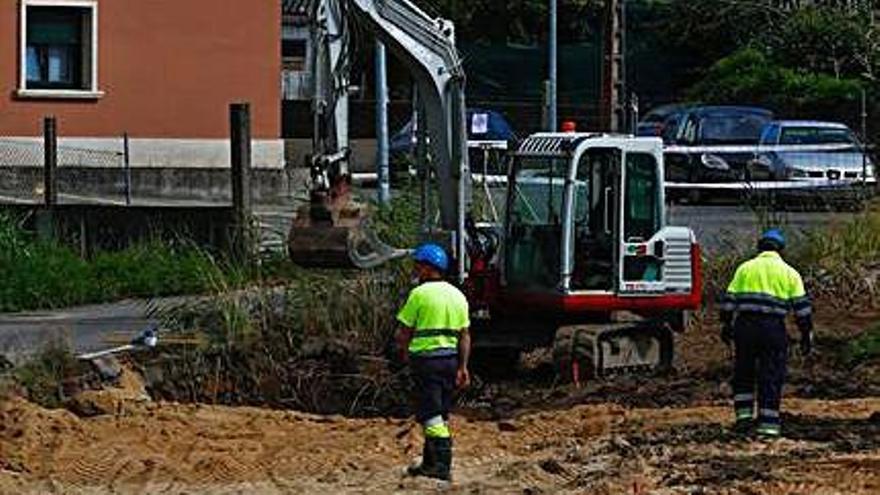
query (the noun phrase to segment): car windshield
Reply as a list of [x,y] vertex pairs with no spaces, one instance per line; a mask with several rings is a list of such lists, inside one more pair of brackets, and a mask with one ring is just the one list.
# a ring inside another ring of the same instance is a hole
[[787,144],[791,145],[800,144],[856,144],[855,138],[850,130],[845,128],[827,128],[803,126],[804,127],[784,127],[780,139],[780,144]]
[[757,143],[760,137],[763,126],[768,122],[769,118],[755,114],[727,114],[723,115],[709,115],[702,118],[700,128],[701,141],[705,143]]

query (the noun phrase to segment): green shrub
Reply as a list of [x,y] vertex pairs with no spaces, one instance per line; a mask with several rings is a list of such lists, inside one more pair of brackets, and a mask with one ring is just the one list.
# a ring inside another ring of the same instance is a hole
[[847,344],[843,352],[843,358],[847,365],[854,366],[871,360],[880,359],[880,325],[874,325]]
[[61,338],[52,338],[38,352],[13,370],[14,379],[19,388],[25,392],[29,400],[44,407],[53,408],[61,407],[68,397],[66,388],[75,381],[80,373],[79,364],[74,355],[68,342]]
[[759,49],[748,47],[718,61],[709,69],[705,77],[689,90],[689,98],[708,103],[729,104],[734,102],[766,105],[775,109],[786,109],[793,113],[807,108],[814,112],[820,110],[833,110],[843,104],[855,102],[861,93],[861,83],[854,79],[839,78],[831,75],[800,70],[779,65]]

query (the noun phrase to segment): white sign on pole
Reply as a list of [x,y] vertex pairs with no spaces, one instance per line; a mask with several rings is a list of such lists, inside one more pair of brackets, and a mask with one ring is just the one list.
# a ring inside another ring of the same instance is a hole
[[486,134],[488,131],[488,127],[489,115],[486,113],[476,113],[472,115],[471,128],[471,134]]

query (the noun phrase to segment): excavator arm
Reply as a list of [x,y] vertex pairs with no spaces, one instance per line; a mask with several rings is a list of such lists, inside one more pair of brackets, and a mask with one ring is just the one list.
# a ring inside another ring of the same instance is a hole
[[352,32],[365,33],[383,42],[409,71],[417,87],[421,105],[425,113],[431,169],[438,182],[440,229],[449,236],[455,256],[459,263],[459,274],[464,274],[465,216],[469,207],[470,175],[468,164],[464,89],[465,77],[454,39],[454,28],[449,21],[431,18],[409,0],[319,0],[314,11],[313,36],[314,43],[316,139],[312,158],[312,189],[327,189],[334,181],[333,176],[347,173],[348,146],[347,115],[348,68],[350,64]]

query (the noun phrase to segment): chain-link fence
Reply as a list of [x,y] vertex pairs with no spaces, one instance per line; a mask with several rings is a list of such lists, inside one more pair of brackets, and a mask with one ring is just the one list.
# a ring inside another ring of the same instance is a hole
[[89,148],[62,144],[54,146],[55,152],[51,158],[46,156],[46,138],[0,137],[0,203],[29,203],[40,204],[46,202],[46,176],[47,163],[51,162],[54,166],[55,195],[58,203],[126,204],[129,191],[129,172],[125,165],[125,154],[122,150],[116,151],[107,149]]
[[[40,211],[46,206],[51,206],[57,232],[80,229],[84,243],[94,247],[107,246],[119,240],[118,236],[131,237],[124,228],[130,222],[140,222],[145,218],[172,218],[173,230],[201,215],[215,223],[214,214],[238,217],[240,211],[256,213],[262,244],[282,250],[293,213],[304,195],[296,193],[304,184],[297,173],[280,166],[283,161],[283,146],[277,145],[278,153],[263,150],[262,163],[278,163],[272,166],[254,167],[261,154],[258,143],[250,142],[251,156],[237,159],[229,153],[231,141],[223,139],[201,140],[129,140],[128,136],[93,138],[71,138],[63,135],[63,126],[56,127],[54,119],[45,119],[43,136],[0,136],[0,206],[15,213]],[[97,223],[113,224],[116,234],[104,235],[102,228],[89,219],[106,218]],[[233,199],[234,184],[248,193]],[[242,149],[248,136],[239,132],[238,142]],[[140,229],[163,231],[158,226]],[[234,218],[230,225],[238,225]]]
[[0,203],[37,203],[43,201],[43,171],[44,153],[42,141],[17,138],[0,137]]
[[57,147],[57,187],[59,199],[68,202],[77,202],[111,204],[131,204],[130,175],[130,170],[127,166],[124,151],[118,151],[61,145]]
[[[88,138],[65,136],[63,121],[59,121],[57,136],[0,136],[0,204],[46,203],[48,194],[59,204],[91,204],[147,206],[229,206],[232,202],[232,181],[228,139],[129,139],[126,134]],[[302,191],[304,184],[301,176],[308,175],[284,167],[287,150],[280,140],[252,141],[251,164],[249,168],[250,196],[254,205],[276,206],[289,204],[306,195]],[[54,189],[47,190],[47,168],[51,166]]]

